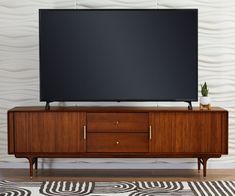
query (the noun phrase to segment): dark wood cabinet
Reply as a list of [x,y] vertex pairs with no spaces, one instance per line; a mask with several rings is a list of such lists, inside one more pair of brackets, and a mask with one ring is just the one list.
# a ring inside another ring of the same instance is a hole
[[222,130],[222,124],[227,115],[225,112],[210,112],[206,111],[196,112],[191,111],[187,112],[175,111],[177,112],[166,112],[152,113],[152,121],[151,123],[153,128],[152,135],[153,133],[151,144],[151,152],[168,153],[173,153],[171,154],[180,153],[184,154],[197,153],[227,153],[226,147],[222,149],[222,145],[228,142],[223,143],[221,136],[226,139],[227,131]]
[[33,175],[33,164],[37,169],[37,159],[43,157],[144,157],[166,157],[170,158],[175,157],[190,157],[198,159],[198,167],[200,170],[200,164],[204,165],[204,177],[206,174],[206,165],[209,158],[217,158],[224,154],[228,154],[228,112],[220,108],[213,108],[207,111],[196,108],[189,110],[182,108],[146,108],[98,107],[67,107],[61,108],[53,107],[49,110],[39,107],[18,107],[8,111],[8,150],[9,154],[15,154],[16,157],[23,157],[28,158],[30,165],[30,175]]
[[15,147],[14,151],[17,155],[17,153],[69,153],[84,152],[84,144],[82,127],[85,123],[85,114],[78,112],[64,112],[66,113],[58,112],[14,112],[14,122]]

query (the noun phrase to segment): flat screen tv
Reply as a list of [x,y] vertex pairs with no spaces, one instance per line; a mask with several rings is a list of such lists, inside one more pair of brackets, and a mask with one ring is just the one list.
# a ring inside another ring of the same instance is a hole
[[198,13],[196,9],[136,9],[130,10],[116,9],[92,9],[88,10],[70,9],[61,10],[41,9],[39,13],[40,65],[40,100],[48,102],[57,101],[197,101],[198,97]]

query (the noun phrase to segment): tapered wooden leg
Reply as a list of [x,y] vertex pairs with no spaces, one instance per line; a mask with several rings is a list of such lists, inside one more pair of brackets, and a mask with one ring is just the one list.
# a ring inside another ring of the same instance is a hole
[[201,164],[201,158],[198,158],[198,173],[200,173],[200,170],[201,166],[200,168]]
[[37,172],[38,168],[38,158],[35,158],[35,169]]
[[28,157],[29,163],[29,172],[31,178],[33,175],[33,165],[34,161],[33,157]]
[[198,158],[198,173],[200,173],[201,163],[203,166],[203,177],[206,177],[207,173],[207,162],[209,158],[208,157],[204,157],[202,158]]
[[207,160],[210,158],[203,158],[203,177],[206,177],[207,173]]

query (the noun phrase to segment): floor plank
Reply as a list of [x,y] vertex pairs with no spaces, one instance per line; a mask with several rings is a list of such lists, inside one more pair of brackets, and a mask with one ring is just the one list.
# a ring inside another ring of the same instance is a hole
[[30,178],[28,169],[0,169],[0,180],[25,181],[33,181],[56,180],[65,180],[88,181],[138,181],[136,180],[144,181],[158,181],[156,180],[165,181],[201,181],[224,180],[235,180],[235,169],[208,169],[207,176],[205,179],[202,175],[202,170],[200,175],[197,170],[183,169],[134,169],[130,170],[124,169],[39,169],[37,173],[35,173],[33,178]]

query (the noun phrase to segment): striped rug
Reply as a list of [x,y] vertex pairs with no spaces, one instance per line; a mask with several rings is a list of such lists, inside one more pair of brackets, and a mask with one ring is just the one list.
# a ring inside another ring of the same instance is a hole
[[195,195],[210,196],[216,195],[227,196],[235,196],[235,185],[234,181],[208,181],[204,182],[189,182],[188,184],[191,189],[194,193]]
[[194,182],[177,182],[155,181],[150,182],[142,181],[136,181],[128,182],[124,181],[118,182],[96,182],[62,181],[55,181],[33,182],[14,182],[4,180],[0,182],[0,196],[40,196],[44,195],[49,196],[86,196],[84,195],[91,196],[154,196],[156,195],[163,196],[167,195],[176,196],[235,196],[235,181],[216,181]]

